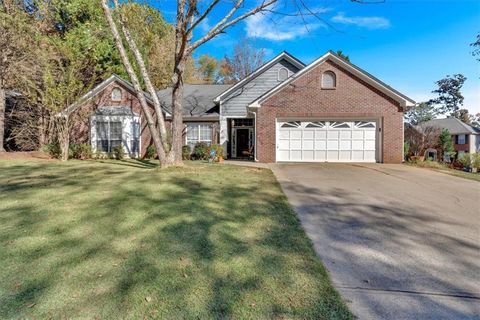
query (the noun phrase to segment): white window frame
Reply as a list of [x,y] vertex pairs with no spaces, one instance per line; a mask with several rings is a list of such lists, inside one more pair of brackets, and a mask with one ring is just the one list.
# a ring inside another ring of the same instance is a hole
[[[283,67],[282,67],[278,69],[277,74],[277,80],[281,82],[282,82],[288,79],[289,77],[289,70],[287,68]],[[282,71],[285,70],[286,72],[286,77],[285,79],[281,79],[280,76],[280,72]]]
[[[212,123],[204,122],[187,122],[186,126],[185,143],[186,145],[190,145],[192,149],[192,150],[196,143],[201,142],[205,142],[211,145],[213,141],[213,125]],[[198,134],[196,138],[197,139],[189,139],[189,126],[196,126],[198,130]],[[202,139],[201,130],[202,126],[208,126],[210,131],[210,139]]]
[[[114,101],[119,102],[117,101],[122,101],[123,94],[122,90],[118,87],[114,87],[111,92],[111,100]],[[119,92],[119,98],[114,98],[114,94],[115,92]]]
[[466,144],[466,135],[464,134],[459,134],[458,137],[458,143],[459,145],[463,145]]
[[[90,118],[90,143],[93,151],[97,153],[97,131],[96,122],[122,122],[122,142],[121,144],[125,151],[127,157],[138,157],[140,154],[142,149],[141,124],[141,116],[117,115],[95,115]],[[138,152],[133,152],[133,140],[135,139],[133,129],[133,125],[136,121],[139,125]]]
[[[321,88],[324,89],[335,89],[337,86],[337,80],[336,73],[330,70],[328,70],[322,73],[321,84]],[[324,86],[324,76],[328,74],[332,76],[333,76],[333,86],[330,87]]]

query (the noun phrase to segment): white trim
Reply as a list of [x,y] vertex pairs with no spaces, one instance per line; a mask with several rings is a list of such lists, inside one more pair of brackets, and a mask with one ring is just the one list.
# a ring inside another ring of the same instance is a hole
[[[383,150],[382,146],[383,138],[382,136],[383,132],[382,118],[374,117],[356,117],[334,118],[293,118],[289,117],[287,118],[275,118],[275,163],[282,162],[338,162],[340,163],[345,162],[349,162],[353,163],[357,162],[372,163],[372,160],[346,160],[330,161],[326,160],[324,161],[314,160],[310,161],[296,160],[279,160],[278,152],[279,150],[279,139],[280,123],[289,122],[289,121],[308,122],[322,121],[329,122],[353,122],[360,121],[375,122],[375,162],[379,163],[383,163]],[[344,130],[346,129],[334,128],[333,131]],[[298,128],[299,130],[303,130],[303,126],[302,128]],[[355,127],[351,127],[352,132]]]
[[378,80],[373,78],[365,72],[361,70],[330,52],[328,52],[322,56],[280,84],[268,92],[251,103],[248,107],[259,107],[263,101],[277,92],[289,84],[305,74],[313,68],[330,59],[337,64],[341,65],[344,68],[355,75],[400,103],[401,107],[410,107],[415,105],[414,101],[401,96],[392,89],[385,86]]
[[[121,144],[125,152],[125,156],[130,158],[139,157],[141,153],[142,142],[141,125],[141,116],[127,115],[124,116],[120,115],[92,115],[90,118],[90,142],[93,152],[97,152],[97,135],[96,124],[98,121],[107,122],[122,122],[122,142]],[[136,153],[132,152],[133,147],[132,143],[133,137],[133,122],[139,122],[138,152]]]
[[292,56],[286,52],[283,52],[259,68],[242,80],[225,91],[221,93],[221,94],[214,98],[213,102],[220,102],[223,97],[236,90],[253,79],[279,61],[283,59],[287,60],[289,62],[298,68],[301,69],[305,68],[305,65]]

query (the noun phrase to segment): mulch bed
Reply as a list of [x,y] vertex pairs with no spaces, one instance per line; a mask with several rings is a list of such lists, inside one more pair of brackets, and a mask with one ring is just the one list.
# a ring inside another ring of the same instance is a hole
[[0,152],[0,160],[28,160],[33,159],[52,160],[56,160],[51,158],[48,154],[38,151],[33,151],[29,152]]

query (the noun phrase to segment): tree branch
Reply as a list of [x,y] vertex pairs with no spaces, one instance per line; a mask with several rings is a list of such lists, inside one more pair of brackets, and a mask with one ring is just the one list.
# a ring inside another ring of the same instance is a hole
[[192,32],[208,15],[219,2],[219,0],[213,0],[207,8],[202,15],[201,15],[194,21],[192,23],[190,27],[187,32],[189,33],[193,33]]
[[222,32],[227,28],[233,25],[246,18],[264,10],[278,1],[279,0],[264,0],[262,4],[239,16],[229,21],[228,21],[238,9],[244,2],[244,0],[237,0],[237,1],[233,8],[229,11],[225,17],[221,20],[204,36],[193,43],[188,49],[190,53],[201,45],[214,37]]

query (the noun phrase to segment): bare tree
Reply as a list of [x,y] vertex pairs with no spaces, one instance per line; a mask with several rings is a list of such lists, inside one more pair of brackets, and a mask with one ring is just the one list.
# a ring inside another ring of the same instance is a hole
[[405,130],[405,140],[409,145],[409,150],[413,156],[424,156],[427,149],[433,148],[437,148],[441,131],[440,129],[435,127],[429,126],[408,126]]
[[[212,0],[202,10],[198,0],[177,0],[177,10],[175,28],[175,39],[174,66],[172,78],[172,116],[171,135],[167,134],[163,113],[154,88],[152,84],[143,59],[128,29],[128,23],[119,11],[118,22],[129,49],[133,54],[134,60],[140,67],[140,75],[145,82],[147,91],[152,97],[158,124],[158,130],[156,127],[149,109],[141,90],[139,78],[135,73],[112,14],[108,0],[101,0],[105,14],[124,64],[128,72],[140,101],[157,150],[160,150],[159,155],[161,166],[182,165],[183,126],[183,111],[182,100],[186,67],[189,58],[194,50],[213,38],[224,32],[224,30],[253,15],[270,10],[279,0],[264,0],[249,8],[245,0],[234,0],[221,19],[215,24],[204,35],[193,41],[193,33],[202,22],[211,14],[212,10],[225,8],[226,2],[220,6],[221,0]],[[114,0],[114,8],[119,6],[118,0]]]
[[262,65],[265,55],[265,50],[256,46],[252,41],[244,37],[234,48],[232,57],[225,56],[221,63],[221,68],[218,75],[221,77],[223,82],[228,83],[236,82],[245,78]]

